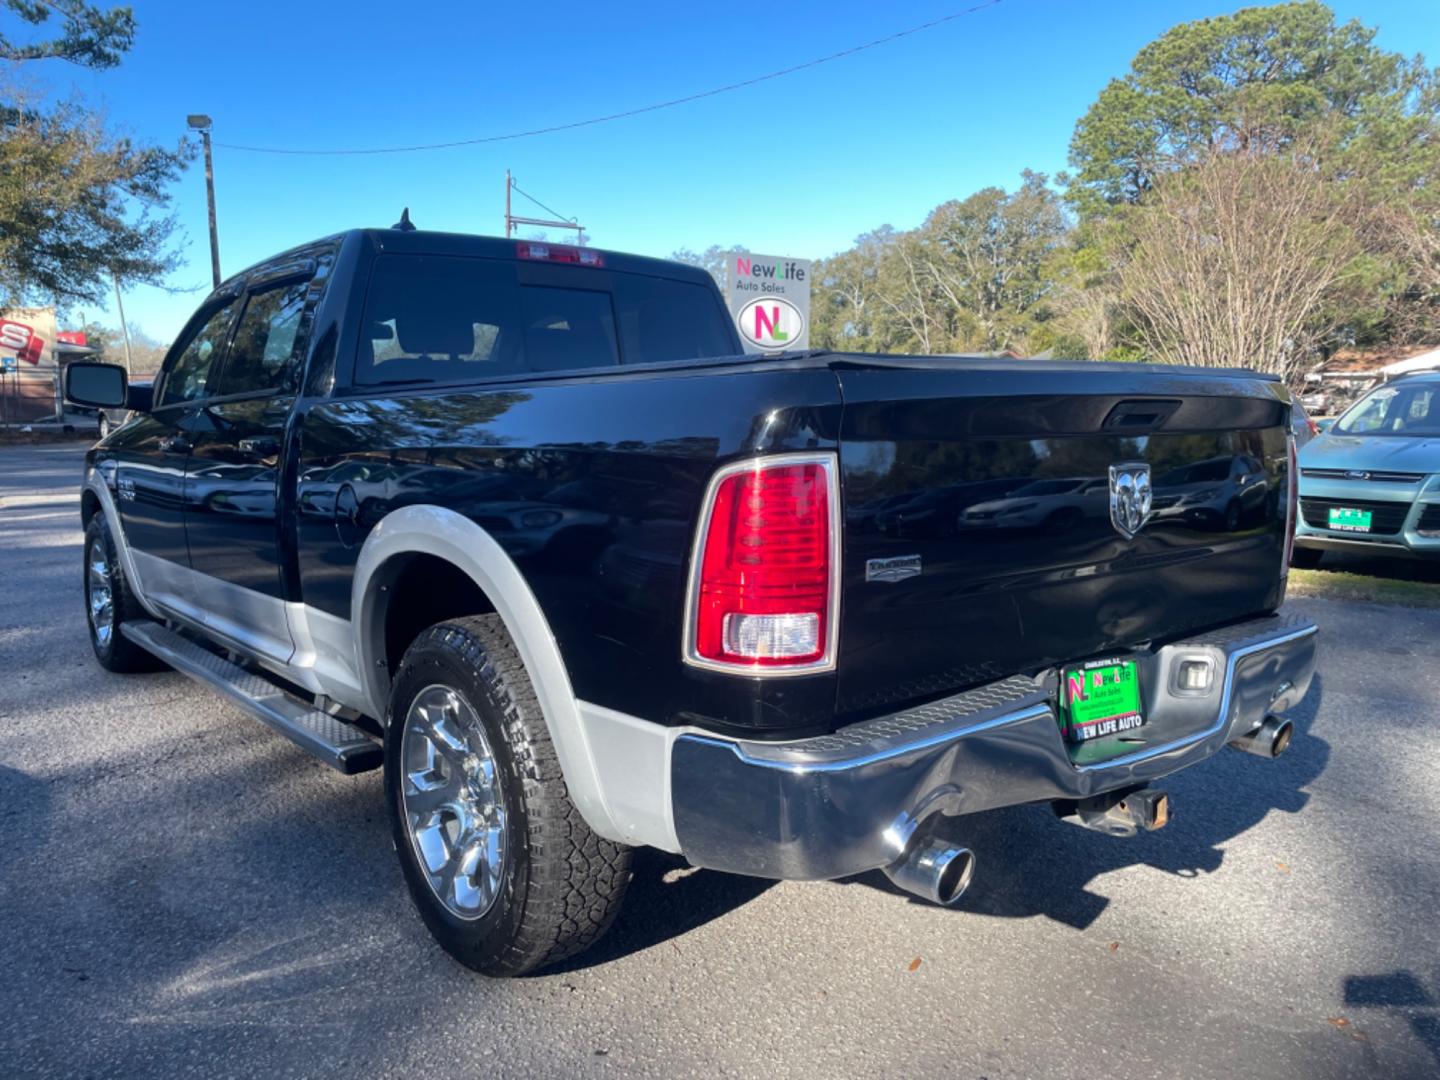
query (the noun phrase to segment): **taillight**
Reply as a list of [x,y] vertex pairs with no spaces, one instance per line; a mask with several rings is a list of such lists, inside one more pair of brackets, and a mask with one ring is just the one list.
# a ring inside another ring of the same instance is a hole
[[517,255],[521,259],[562,263],[599,268],[604,266],[603,254],[592,249],[536,242],[522,242],[517,245]]
[[839,501],[834,457],[790,454],[756,459],[724,468],[712,479],[702,512],[692,560],[692,577],[687,598],[685,659],[696,666],[761,675],[797,674],[833,668],[837,637],[839,553]]
[[1288,572],[1293,554],[1297,520],[1298,502],[1298,463],[1295,438],[1291,435],[1287,435],[1287,500],[1286,537],[1282,570],[1282,580],[1288,579]]

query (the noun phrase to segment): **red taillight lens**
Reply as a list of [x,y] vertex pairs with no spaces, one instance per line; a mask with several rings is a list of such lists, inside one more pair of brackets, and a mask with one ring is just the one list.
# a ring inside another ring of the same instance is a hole
[[698,572],[693,587],[690,659],[731,667],[767,669],[822,666],[831,660],[834,574],[838,572],[832,553],[833,471],[829,461],[759,464],[724,476],[714,488],[707,524],[697,547]]

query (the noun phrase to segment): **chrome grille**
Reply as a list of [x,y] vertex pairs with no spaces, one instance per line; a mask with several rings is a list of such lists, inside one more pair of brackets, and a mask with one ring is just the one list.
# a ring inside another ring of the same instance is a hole
[[1305,477],[1331,479],[1343,479],[1412,484],[1421,482],[1426,474],[1385,470],[1354,470],[1319,468],[1301,468],[1301,475]]

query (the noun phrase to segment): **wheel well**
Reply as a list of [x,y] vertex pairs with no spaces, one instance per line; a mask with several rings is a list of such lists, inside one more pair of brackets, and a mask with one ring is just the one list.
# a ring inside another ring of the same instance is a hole
[[453,564],[435,556],[416,553],[397,557],[386,564],[378,574],[383,595],[388,598],[383,608],[384,660],[387,673],[393,678],[406,650],[420,633],[434,624],[456,617],[490,613],[496,610],[489,598],[468,574]]
[[82,491],[81,506],[82,528],[88,527],[91,520],[100,509],[99,497],[92,491],[87,489]]

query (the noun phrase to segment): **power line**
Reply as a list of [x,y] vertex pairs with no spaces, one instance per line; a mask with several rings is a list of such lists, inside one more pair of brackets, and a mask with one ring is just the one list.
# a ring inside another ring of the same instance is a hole
[[986,0],[969,8],[818,58],[737,82],[676,98],[611,114],[555,125],[504,134],[435,143],[381,148],[301,149],[234,144],[216,141],[215,146],[245,152],[296,155],[366,155],[413,152],[445,149],[514,140],[591,126],[670,108],[727,93],[776,79],[838,60],[934,28],[997,5],[1004,0]]

